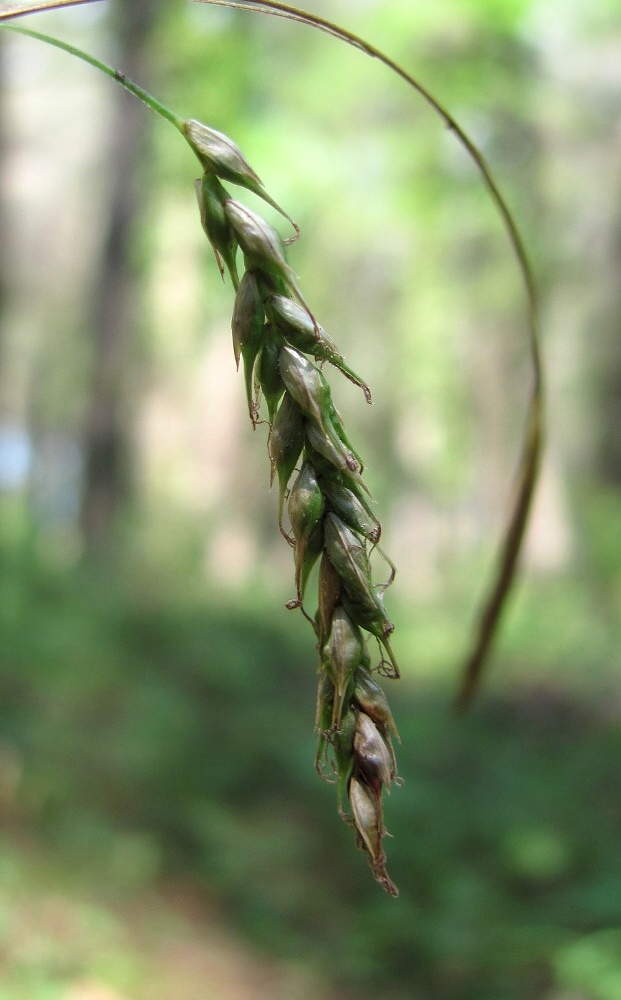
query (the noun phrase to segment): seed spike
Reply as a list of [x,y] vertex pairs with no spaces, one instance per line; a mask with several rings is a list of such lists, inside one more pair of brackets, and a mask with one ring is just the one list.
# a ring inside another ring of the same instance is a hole
[[[398,732],[382,691],[371,674],[369,653],[361,629],[375,636],[383,650],[378,672],[398,678],[400,674],[389,640],[394,627],[384,608],[382,592],[393,580],[395,569],[386,555],[392,573],[386,585],[373,585],[368,548],[377,546],[382,528],[372,509],[370,494],[362,478],[363,461],[350,443],[323,372],[309,357],[330,363],[363,389],[370,403],[369,386],[347,366],[337,346],[316,321],[301,294],[278,232],[259,216],[226,194],[219,177],[261,193],[265,189],[235,146],[220,134],[200,126],[201,156],[206,176],[197,184],[202,221],[222,273],[228,266],[237,291],[231,324],[236,365],[243,361],[248,408],[254,425],[258,422],[260,395],[266,398],[269,428],[270,484],[279,476],[278,526],[294,550],[296,596],[285,607],[299,608],[315,630],[320,661],[315,721],[318,736],[315,767],[321,777],[336,784],[338,813],[355,832],[357,845],[366,852],[374,878],[391,896],[398,893],[385,868],[382,797],[396,777],[396,761],[390,735]],[[304,606],[308,579],[319,558],[318,607],[312,618]],[[236,260],[238,248],[242,251],[246,270],[240,283],[237,279]],[[289,534],[283,525],[284,502],[288,497]],[[302,465],[292,486],[288,487],[302,455]]]

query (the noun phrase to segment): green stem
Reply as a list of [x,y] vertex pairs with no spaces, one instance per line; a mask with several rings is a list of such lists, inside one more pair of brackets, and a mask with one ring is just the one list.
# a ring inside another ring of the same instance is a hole
[[0,23],[0,29],[13,32],[36,39],[58,48],[74,56],[91,65],[115,81],[143,102],[152,110],[175,126],[183,134],[184,120],[149,93],[128,78],[124,74],[93,56],[74,46],[69,43],[45,34],[16,26]]

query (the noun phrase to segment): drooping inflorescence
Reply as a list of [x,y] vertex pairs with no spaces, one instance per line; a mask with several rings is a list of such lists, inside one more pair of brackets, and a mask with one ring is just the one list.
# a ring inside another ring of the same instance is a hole
[[[378,547],[381,529],[362,475],[363,463],[348,439],[332,399],[331,388],[319,365],[328,362],[361,388],[368,402],[372,401],[368,386],[346,363],[337,346],[317,322],[303,296],[285,254],[285,245],[279,233],[266,221],[227,192],[223,180],[251,190],[291,222],[298,237],[298,228],[268,193],[235,144],[225,136],[195,121],[186,121],[181,130],[203,166],[203,176],[196,184],[202,224],[223,277],[228,270],[236,293],[232,321],[235,364],[243,366],[248,412],[254,428],[260,421],[260,398],[265,400],[269,428],[268,445],[272,481],[279,483],[278,525],[293,549],[296,595],[286,606],[301,609],[314,627],[320,660],[316,716],[318,739],[316,766],[321,775],[336,782],[339,813],[354,830],[357,843],[367,854],[374,877],[391,896],[398,893],[386,870],[382,797],[397,775],[392,739],[399,735],[385,696],[375,674],[396,678],[400,675],[389,641],[394,627],[384,607],[383,593],[394,577],[394,567],[384,554],[392,572],[387,583],[377,586],[372,581],[370,553]],[[304,607],[310,573],[319,562],[317,610],[312,617]],[[380,664],[374,673],[365,632],[376,639],[381,650]],[[238,269],[240,251],[245,269],[240,281]],[[286,507],[290,529],[283,522]]]

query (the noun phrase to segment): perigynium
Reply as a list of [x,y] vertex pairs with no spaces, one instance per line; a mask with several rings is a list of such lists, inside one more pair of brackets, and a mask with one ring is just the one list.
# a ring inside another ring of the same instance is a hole
[[[201,221],[223,278],[227,269],[236,292],[231,323],[235,363],[243,366],[248,412],[254,428],[261,420],[261,401],[265,404],[271,479],[278,478],[278,527],[293,548],[295,596],[286,606],[301,609],[313,625],[319,657],[316,727],[318,735],[317,771],[337,784],[338,812],[354,831],[357,845],[366,852],[375,879],[393,896],[398,892],[387,873],[384,849],[383,793],[396,779],[396,762],[391,740],[398,732],[375,673],[397,678],[400,673],[389,642],[393,627],[383,606],[383,586],[373,583],[370,558],[382,531],[363,478],[363,460],[350,443],[332,399],[332,389],[320,366],[327,362],[361,388],[368,402],[372,399],[366,382],[346,363],[335,342],[317,322],[306,301],[286,256],[284,240],[273,226],[227,192],[224,182],[239,185],[258,194],[293,224],[296,238],[300,230],[267,192],[237,146],[225,136],[192,120],[180,129],[201,162],[204,176],[196,181]],[[308,612],[307,587],[312,570],[319,560],[317,610]],[[373,637],[381,653],[374,673],[372,666]],[[239,279],[238,260],[243,260],[243,275]],[[286,506],[289,528],[283,523]]]

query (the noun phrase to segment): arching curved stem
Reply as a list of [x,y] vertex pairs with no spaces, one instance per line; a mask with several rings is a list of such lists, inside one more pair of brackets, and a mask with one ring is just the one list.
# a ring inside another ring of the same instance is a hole
[[59,8],[73,6],[80,6],[88,3],[99,2],[99,0],[40,0],[40,2],[27,4],[20,3],[7,6],[0,11],[0,20],[10,19],[28,15],[32,13],[42,12]]
[[152,110],[175,126],[179,131],[183,130],[184,120],[174,112],[160,102],[148,92],[132,81],[121,72],[71,44],[43,33],[16,26],[6,24],[0,26],[2,30],[9,31],[38,40],[64,51],[85,62],[111,78],[144,103]]
[[322,17],[274,0],[191,0],[196,2],[276,16],[316,28],[360,50],[370,57],[376,59],[400,77],[422,97],[453,133],[474,163],[500,216],[521,275],[527,302],[527,322],[532,381],[522,451],[518,467],[516,493],[509,515],[498,555],[496,571],[479,613],[473,645],[464,665],[456,706],[460,711],[467,707],[476,691],[494,639],[515,575],[533,498],[543,446],[543,372],[540,345],[538,298],[535,280],[526,249],[514,217],[481,152],[449,111],[419,81],[383,52],[352,32]]

